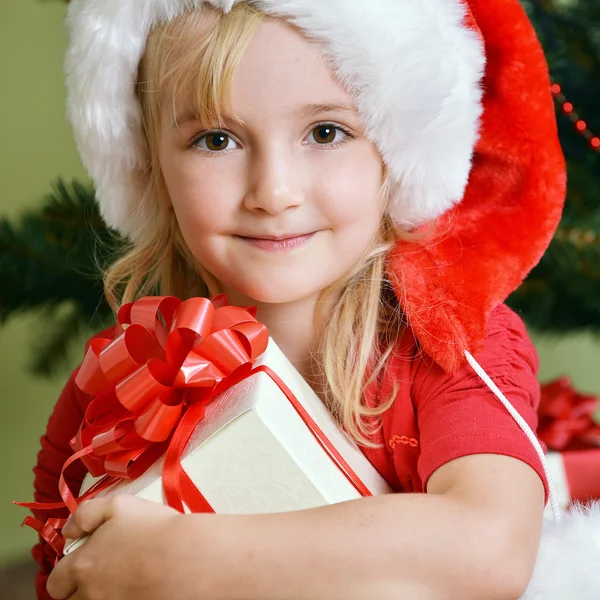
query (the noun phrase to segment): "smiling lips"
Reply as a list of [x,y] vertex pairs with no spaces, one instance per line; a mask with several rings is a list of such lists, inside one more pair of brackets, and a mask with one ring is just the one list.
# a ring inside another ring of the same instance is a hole
[[268,251],[276,251],[291,250],[299,247],[307,243],[314,236],[316,232],[302,235],[295,235],[283,238],[259,238],[238,236],[246,243],[257,248]]

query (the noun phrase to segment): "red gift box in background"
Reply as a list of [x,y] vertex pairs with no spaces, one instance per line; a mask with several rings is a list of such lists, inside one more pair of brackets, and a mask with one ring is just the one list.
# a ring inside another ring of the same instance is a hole
[[586,501],[592,499],[600,499],[600,427],[594,418],[600,407],[600,398],[596,396],[581,394],[573,388],[571,380],[567,377],[563,377],[542,386],[541,402],[538,413],[539,417],[538,436],[548,449],[548,463],[560,503],[564,509],[574,501]]

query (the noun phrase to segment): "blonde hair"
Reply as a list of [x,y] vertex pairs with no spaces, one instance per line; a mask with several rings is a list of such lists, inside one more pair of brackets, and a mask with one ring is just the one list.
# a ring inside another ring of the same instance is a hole
[[[162,90],[172,90],[174,115],[179,111],[174,101],[184,92],[195,91],[195,105],[201,121],[219,121],[224,110],[229,110],[230,91],[235,71],[248,44],[264,17],[263,13],[243,2],[226,15],[206,8],[187,13],[151,31],[139,70],[137,91],[142,110],[144,130],[148,147],[148,186],[142,204],[133,242],[105,274],[105,294],[113,309],[147,294],[173,295],[183,298],[208,295],[207,273],[191,254],[182,237],[170,204],[158,157],[158,140],[163,99]],[[333,299],[333,309],[320,335],[315,356],[320,367],[319,379],[325,382],[324,398],[331,412],[356,442],[373,447],[372,436],[380,426],[380,417],[393,402],[395,392],[375,406],[366,406],[364,399],[366,387],[380,375],[384,363],[393,351],[403,327],[402,315],[397,301],[386,279],[385,265],[388,252],[400,235],[390,217],[384,214],[376,239],[352,273],[322,292],[321,300]],[[199,42],[190,43],[190,38],[213,16],[217,17],[215,25]],[[381,193],[388,193],[385,184]]]

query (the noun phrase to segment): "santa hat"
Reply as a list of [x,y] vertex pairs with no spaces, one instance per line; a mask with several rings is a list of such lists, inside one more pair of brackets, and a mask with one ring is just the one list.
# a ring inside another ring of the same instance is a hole
[[[391,213],[399,225],[410,228],[434,222],[433,230],[420,242],[399,242],[389,260],[389,276],[412,329],[423,350],[449,372],[464,364],[465,350],[475,353],[485,333],[489,311],[505,300],[541,258],[558,223],[565,194],[565,166],[558,139],[546,62],[532,27],[517,0],[254,0],[249,2],[271,16],[285,18],[322,46],[341,81],[351,90],[369,138],[376,143],[387,166],[393,197]],[[140,108],[133,87],[150,28],[203,4],[203,0],[71,0],[68,17],[72,39],[66,62],[69,114],[82,160],[95,182],[100,209],[108,224],[128,236],[146,186],[148,156],[143,139]],[[240,0],[209,0],[212,5],[227,12]]]

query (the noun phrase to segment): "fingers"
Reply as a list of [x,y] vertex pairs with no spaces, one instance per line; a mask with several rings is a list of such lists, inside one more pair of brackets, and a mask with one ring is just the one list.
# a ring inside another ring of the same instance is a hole
[[[82,593],[77,591],[80,584],[88,584],[95,567],[92,556],[87,553],[84,547],[64,557],[54,568],[47,581],[47,591],[54,600],[78,600]],[[62,531],[63,537],[73,540],[78,539],[87,534],[91,534],[117,514],[118,510],[123,510],[123,505],[127,501],[118,497],[97,498],[81,503],[75,514],[71,516]]]
[[69,520],[62,531],[63,536],[68,539],[74,540],[79,538],[86,534],[92,533],[112,516],[112,510],[113,500],[109,498],[97,498],[89,501],[82,502],[77,511]]
[[76,598],[77,586],[72,567],[72,562],[68,558],[64,558],[56,565],[49,577],[46,584],[46,590],[54,600],[63,600]]
[[78,539],[84,535],[84,533],[77,525],[74,520],[73,516],[70,516],[66,523],[61,532],[63,536],[66,540],[74,540]]

